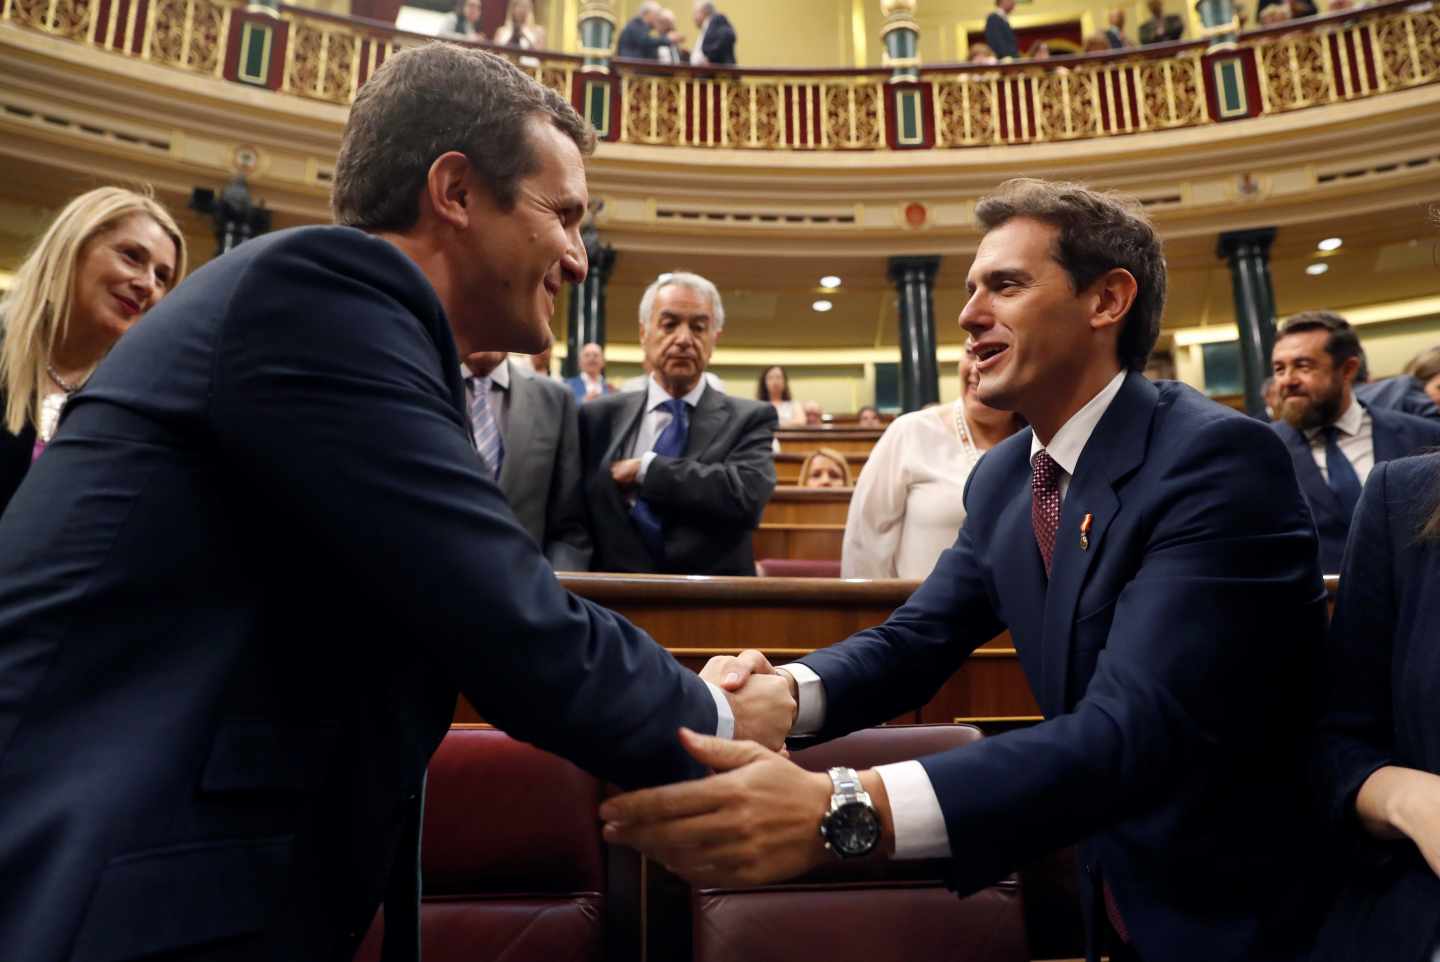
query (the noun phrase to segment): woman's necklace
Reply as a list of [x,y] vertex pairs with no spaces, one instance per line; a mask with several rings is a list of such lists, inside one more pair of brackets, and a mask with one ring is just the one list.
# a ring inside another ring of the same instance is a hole
[[52,362],[47,361],[47,371],[49,376],[53,383],[63,391],[66,395],[72,394],[80,388],[85,383],[83,379],[76,383],[69,383],[62,378]]
[[955,414],[955,429],[966,457],[972,467],[979,460],[980,452],[974,440],[965,417],[963,399],[958,399],[954,402]]

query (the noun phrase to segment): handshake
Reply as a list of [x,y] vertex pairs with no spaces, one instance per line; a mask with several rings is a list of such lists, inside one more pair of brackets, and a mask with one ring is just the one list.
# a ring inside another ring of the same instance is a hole
[[[738,655],[712,658],[700,676],[725,691],[735,717],[735,741],[706,736],[681,728],[680,739],[687,752],[716,773],[707,778],[628,793],[607,800],[600,809],[606,841],[633,847],[693,883],[709,886],[764,884],[799,875],[832,858],[820,831],[821,820],[830,807],[834,787],[828,774],[808,772],[789,760],[783,746],[798,713],[796,682],[786,673],[777,673],[762,653],[750,649]],[[892,839],[888,801],[882,784],[873,771],[860,776],[879,815],[882,839]]]

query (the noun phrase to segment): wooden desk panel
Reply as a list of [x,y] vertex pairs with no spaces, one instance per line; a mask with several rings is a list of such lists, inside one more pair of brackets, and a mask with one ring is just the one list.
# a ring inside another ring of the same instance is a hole
[[801,524],[775,525],[762,523],[753,535],[754,558],[759,559],[829,560],[838,562],[841,558],[844,524]]
[[762,523],[772,525],[807,524],[845,524],[854,488],[822,488],[812,489],[789,485],[782,485],[776,487],[762,517]]
[[868,455],[884,431],[877,429],[844,428],[807,428],[779,429],[776,433],[781,452],[807,455],[820,447],[829,447],[841,453]]

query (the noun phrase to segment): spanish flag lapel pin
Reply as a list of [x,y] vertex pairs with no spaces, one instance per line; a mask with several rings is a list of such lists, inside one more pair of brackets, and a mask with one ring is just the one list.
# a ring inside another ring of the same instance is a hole
[[1093,515],[1087,512],[1084,516],[1080,525],[1080,536],[1079,543],[1081,551],[1088,551],[1089,545],[1089,533],[1091,529],[1093,521]]

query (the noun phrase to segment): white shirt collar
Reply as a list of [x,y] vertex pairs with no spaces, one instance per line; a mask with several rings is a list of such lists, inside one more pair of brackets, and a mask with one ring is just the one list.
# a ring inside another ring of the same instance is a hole
[[[1358,399],[1352,395],[1351,402],[1346,411],[1337,418],[1333,423],[1340,433],[1346,436],[1354,436],[1359,433],[1363,426],[1365,411]],[[1323,438],[1326,424],[1304,432],[1308,440],[1313,442]]]
[[[645,411],[652,411],[671,398],[669,392],[664,389],[652,375],[649,380],[648,392]],[[706,379],[703,375],[698,381],[696,386],[681,398],[691,408],[696,407],[700,398],[706,389]]]
[[1032,434],[1031,460],[1043,448],[1067,475],[1073,476],[1082,452],[1100,421],[1118,393],[1128,372],[1122,369],[1089,401],[1065,422],[1055,434],[1049,445],[1042,445],[1037,436]]
[[[508,391],[510,384],[510,371],[508,359],[504,359],[487,375],[490,379],[492,384]],[[461,367],[462,379],[467,383],[477,376],[463,361]]]
[[1002,9],[997,7],[996,10],[1008,23],[1010,14],[1006,11]]

